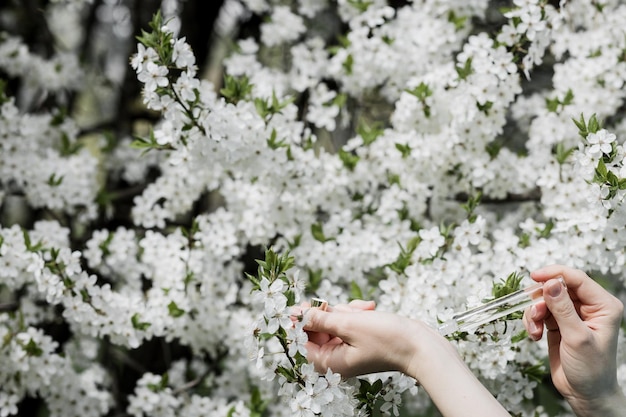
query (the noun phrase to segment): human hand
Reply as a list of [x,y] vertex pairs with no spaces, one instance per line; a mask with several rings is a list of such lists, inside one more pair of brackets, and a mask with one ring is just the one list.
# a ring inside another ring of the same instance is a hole
[[[374,301],[357,300],[353,300],[347,304],[339,304],[332,306],[327,304],[321,309],[327,312],[335,311],[336,312],[349,312],[370,311],[375,309],[376,305]],[[322,331],[314,331],[307,328],[306,331],[310,342],[316,345],[321,346],[327,344],[331,339],[340,339],[336,336]],[[308,303],[303,303],[302,308],[308,309],[311,305]]]
[[315,364],[317,371],[324,372],[329,368],[347,378],[352,376],[385,371],[400,371],[406,373],[412,357],[415,353],[415,344],[412,340],[425,331],[433,331],[423,323],[390,313],[374,311],[375,302],[356,300],[347,305],[329,306],[326,311],[318,309],[307,310],[305,329],[310,337],[307,346],[308,360]]
[[[616,372],[616,356],[618,332],[623,313],[623,304],[582,271],[559,265],[553,265],[534,271],[530,276],[536,281],[545,283],[543,288],[544,300],[525,311],[523,322],[531,338],[538,341],[542,336],[546,324],[551,374],[554,385],[570,404],[578,416],[597,415],[601,411],[611,415],[613,405],[618,403],[623,405],[624,399],[617,383]],[[567,288],[554,278],[562,275]]]
[[[307,346],[307,359],[314,364],[318,372],[325,372],[329,368],[346,378],[364,374],[386,371],[400,371],[418,380],[444,417],[496,417],[509,415],[491,394],[476,378],[459,356],[453,346],[435,330],[422,322],[386,312],[374,311],[374,303],[358,301],[347,305],[330,307],[325,311],[315,308],[306,311],[304,329],[310,334]],[[457,394],[455,400],[450,400],[450,391]]]

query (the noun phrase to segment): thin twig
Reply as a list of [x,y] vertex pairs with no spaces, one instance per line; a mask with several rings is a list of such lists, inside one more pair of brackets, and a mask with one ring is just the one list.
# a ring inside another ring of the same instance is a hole
[[15,311],[19,308],[19,304],[15,302],[10,302],[12,303],[8,303],[0,304],[0,312],[4,313],[5,312],[11,312]]

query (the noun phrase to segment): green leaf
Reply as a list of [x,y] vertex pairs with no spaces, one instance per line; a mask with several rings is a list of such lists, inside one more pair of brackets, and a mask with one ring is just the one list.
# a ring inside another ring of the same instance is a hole
[[312,293],[315,293],[321,284],[321,283],[323,279],[323,274],[321,269],[315,270],[316,271],[309,269],[309,279],[308,286],[307,290]]
[[543,364],[536,364],[534,365],[530,365],[525,367],[521,369],[521,373],[528,378],[540,384],[548,374]]
[[522,233],[519,237],[519,241],[518,246],[521,248],[525,248],[529,246],[530,244],[530,235],[527,233]]
[[280,113],[286,106],[293,102],[293,98],[289,98],[281,102],[278,99],[273,91],[272,97],[269,101],[262,98],[255,98],[254,102],[256,110],[261,117],[265,119],[269,116]]
[[295,248],[299,246],[301,242],[302,234],[299,234],[295,236],[292,242],[288,242],[288,245],[290,250]]
[[146,322],[141,322],[139,313],[135,313],[131,318],[132,327],[138,330],[143,331],[149,328],[151,324],[152,323]]
[[359,286],[355,281],[352,281],[350,285],[350,300],[360,300],[364,299],[363,292]]
[[364,395],[365,394],[368,392],[369,392],[371,386],[370,382],[364,379],[358,379],[359,383],[359,392]]
[[384,133],[383,125],[379,121],[371,124],[361,123],[357,129],[357,134],[361,136],[364,145],[369,145],[372,143],[380,136]]
[[526,330],[522,330],[522,331],[515,335],[511,337],[511,342],[515,344],[528,338],[529,336]]
[[348,170],[353,171],[360,158],[356,155],[350,152],[340,149],[338,153],[338,154],[344,165]]
[[472,59],[470,56],[465,62],[463,66],[455,66],[456,71],[459,77],[459,79],[464,80],[468,78],[473,72],[472,63]]
[[619,179],[612,171],[608,171],[607,174],[607,181],[613,189],[614,188],[618,188],[619,183]]
[[294,369],[285,367],[283,366],[279,366],[275,369],[276,374],[283,376],[286,380],[290,382],[294,382],[298,380],[297,379]]
[[395,185],[401,185],[401,179],[400,175],[391,173],[388,173],[387,178],[389,185],[397,184]]
[[78,142],[71,142],[67,134],[63,133],[61,136],[61,147],[60,151],[62,156],[68,156],[76,154],[82,147],[82,144]]
[[499,298],[512,293],[519,290],[523,277],[524,276],[516,272],[512,272],[505,280],[502,280],[498,283],[494,283],[492,289],[492,294],[494,298]]
[[421,101],[425,100],[428,97],[432,96],[433,92],[428,85],[423,82],[421,82],[418,86],[413,89],[409,90],[410,89],[404,90],[407,92],[413,95],[419,99]]
[[276,129],[272,129],[271,137],[267,140],[267,144],[271,149],[275,150],[281,147],[286,147],[290,146],[283,140],[285,139],[277,140],[277,133]]
[[[39,241],[33,245],[29,234],[26,229],[22,229],[23,238],[24,240],[24,244],[26,248],[29,252],[38,252],[44,249],[43,244],[41,241]],[[53,261],[56,259],[55,253],[58,254],[58,251],[53,248],[52,249],[51,253],[51,257]]]
[[413,95],[422,103],[424,115],[429,118],[431,114],[430,106],[426,103],[426,99],[431,96],[432,96],[433,92],[428,85],[423,82],[421,82],[418,86],[411,90],[407,89],[406,92]]
[[252,291],[260,289],[260,282],[257,278],[257,277],[246,272],[244,272],[245,276],[252,282],[253,286]]
[[328,240],[325,236],[323,230],[323,226],[319,223],[315,223],[311,225],[311,233],[314,239],[321,242],[325,242]]
[[555,157],[557,161],[560,165],[562,165],[566,162],[576,149],[576,147],[566,148],[563,142],[559,142],[556,146],[555,151]]
[[560,103],[559,99],[557,98],[555,98],[551,99],[547,98],[545,99],[546,105],[546,107],[549,112],[556,112]]
[[584,138],[586,138],[587,134],[588,134],[587,127],[584,116],[581,112],[581,114],[580,119],[578,120],[572,118],[572,120],[578,129],[579,131],[579,135],[583,137]]
[[284,293],[284,294],[287,300],[287,306],[291,306],[295,305],[295,301],[296,299],[295,294],[293,291],[289,290],[285,292]]
[[364,13],[373,3],[373,1],[367,0],[348,0],[348,3],[355,8],[361,13]]
[[478,191],[475,195],[469,195],[467,202],[460,206],[466,211],[468,220],[473,224],[477,217],[474,212],[479,205],[481,201],[482,197],[482,192]]
[[154,12],[151,22],[149,22],[149,26],[156,32],[161,31],[163,24],[163,17],[162,17],[160,9],[155,13]]
[[163,390],[168,387],[169,381],[169,377],[168,373],[166,373],[162,375],[161,379],[158,384],[148,384],[147,386],[150,390],[154,392],[158,392]]
[[410,240],[407,245],[406,250],[399,242],[398,244],[400,248],[400,252],[398,256],[394,262],[387,265],[385,265],[398,274],[404,274],[406,269],[412,262],[412,256],[415,250],[421,241],[421,239],[418,234]]
[[600,159],[595,170],[597,177],[603,182],[607,180],[607,173],[608,171],[606,166],[602,159]]
[[244,76],[237,78],[227,74],[224,78],[224,87],[220,89],[220,93],[226,100],[229,103],[235,104],[242,100],[247,99],[251,93],[253,88],[253,84],[251,84],[247,76]]
[[348,98],[347,94],[343,93],[338,93],[335,97],[329,104],[329,105],[333,105],[339,107],[341,110],[346,103]]
[[456,30],[458,31],[464,28],[468,18],[467,16],[458,16],[453,12],[455,11],[449,11],[448,16],[448,21],[454,25]]
[[485,149],[489,155],[491,160],[493,160],[497,157],[501,150],[503,146],[503,144],[501,140],[496,139],[490,142],[485,145]]
[[597,119],[596,114],[593,114],[590,119],[588,124],[587,129],[589,133],[595,133],[601,129],[601,125],[599,121]]
[[349,54],[346,58],[342,65],[347,75],[351,75],[353,71],[353,66],[354,60],[352,54]]
[[488,115],[490,110],[493,106],[493,102],[489,101],[486,101],[484,104],[476,103],[478,109],[485,114]]
[[43,354],[43,350],[37,345],[33,339],[30,339],[28,343],[27,344],[23,346],[24,351],[26,352],[28,356],[33,356],[38,357],[42,355]]
[[148,138],[143,138],[138,136],[134,136],[134,140],[131,142],[130,147],[136,149],[143,150],[143,154],[153,149],[158,150],[170,150],[175,149],[170,145],[162,145],[158,144],[154,135],[154,131],[152,129]]
[[543,238],[548,238],[550,235],[553,228],[555,224],[552,220],[549,220],[546,224],[543,229],[535,229],[538,233],[538,237]]
[[151,142],[147,139],[142,138],[136,136],[132,142],[131,141],[130,147],[136,149],[147,149],[152,148],[152,146]]
[[0,79],[0,105],[1,105],[9,101],[9,99],[7,95],[6,94],[6,89],[7,81],[3,80],[5,79]]
[[383,383],[381,379],[377,379],[372,385],[369,393],[376,394],[380,393],[383,387]]
[[557,112],[560,106],[567,106],[573,102],[574,96],[572,90],[569,88],[562,100],[557,97],[551,99],[546,97],[546,108],[551,112]]
[[57,177],[55,173],[54,173],[50,175],[50,176],[47,183],[52,187],[56,187],[61,185],[63,181],[64,177],[65,176],[61,176]]
[[[269,399],[264,400],[261,394],[260,389],[256,386],[251,386],[250,400],[248,406],[250,410],[250,417],[262,417],[265,413],[267,408],[270,403]],[[229,417],[233,414],[229,411]],[[232,410],[234,411],[234,407]]]
[[407,144],[403,144],[395,143],[395,145],[396,149],[400,151],[402,155],[402,158],[406,158],[411,155],[411,149],[409,145]]
[[571,104],[573,102],[574,96],[573,91],[570,89],[569,88],[562,102],[560,103],[564,106]]
[[185,314],[185,310],[180,309],[174,301],[171,301],[168,305],[168,309],[169,315],[175,318],[181,317],[181,316]]

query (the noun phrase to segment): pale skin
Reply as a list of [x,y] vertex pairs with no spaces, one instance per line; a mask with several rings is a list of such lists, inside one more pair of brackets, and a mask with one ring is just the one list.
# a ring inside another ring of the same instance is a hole
[[[626,412],[626,399],[617,383],[616,372],[616,356],[618,331],[623,315],[623,305],[621,301],[606,291],[582,271],[559,265],[553,265],[533,272],[530,277],[539,282],[547,282],[544,286],[544,301],[525,311],[523,322],[531,338],[538,341],[545,332],[548,345],[551,375],[554,385],[569,403],[577,416],[601,416],[605,417],[624,416]],[[567,290],[557,281],[552,279],[563,275]]]
[[[400,371],[416,379],[427,392],[443,416],[449,417],[464,416],[509,416],[507,412],[477,379],[461,359],[452,344],[423,322],[392,314],[374,310],[375,303],[361,300],[345,305],[330,307],[325,311],[316,308],[307,310],[308,358],[323,373],[329,368],[346,378],[381,371]],[[617,384],[616,373],[616,353],[617,335],[623,312],[623,304],[581,271],[557,265],[532,272],[535,281],[548,282],[544,287],[544,301],[525,312],[524,323],[532,339],[538,340],[542,337],[544,326],[548,329],[548,341],[551,371],[555,386],[568,401],[578,416],[613,416],[624,415],[626,400]],[[568,290],[556,291],[555,286],[562,287],[558,280],[549,281],[562,275]]]

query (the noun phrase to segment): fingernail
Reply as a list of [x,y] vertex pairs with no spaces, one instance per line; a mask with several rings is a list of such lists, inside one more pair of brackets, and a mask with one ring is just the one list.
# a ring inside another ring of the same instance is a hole
[[557,281],[556,283],[551,283],[549,288],[548,289],[548,293],[550,297],[555,298],[559,296],[562,290],[563,286],[561,283]]
[[535,306],[533,305],[530,309],[530,317],[531,319],[535,319],[537,316],[537,310]]
[[538,330],[538,328],[535,322],[534,321],[530,321],[529,324],[529,331],[531,338],[535,339],[534,332],[535,334]]

